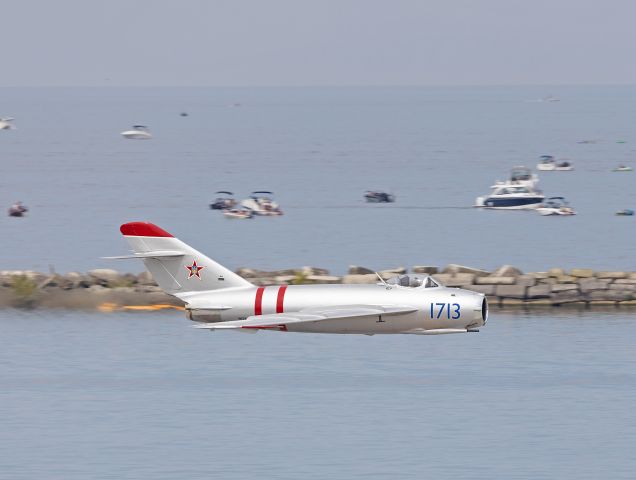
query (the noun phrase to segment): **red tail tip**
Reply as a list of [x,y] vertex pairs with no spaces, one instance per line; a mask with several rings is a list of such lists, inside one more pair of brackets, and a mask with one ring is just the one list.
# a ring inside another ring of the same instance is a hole
[[147,222],[132,222],[121,225],[120,230],[123,235],[128,236],[135,236],[158,237],[172,237],[174,236],[159,227],[151,223]]

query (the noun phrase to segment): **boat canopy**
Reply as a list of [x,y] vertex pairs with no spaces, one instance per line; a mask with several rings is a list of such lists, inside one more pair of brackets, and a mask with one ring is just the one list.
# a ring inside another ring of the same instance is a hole
[[136,129],[146,129],[149,127],[142,125],[133,125],[133,128]]
[[511,172],[511,181],[528,180],[532,180],[532,173],[530,169],[526,167],[520,166],[518,167],[514,167]]
[[263,198],[268,198],[272,196],[273,196],[273,192],[269,191],[253,191],[250,196],[250,197],[254,199]]
[[214,193],[216,194],[220,194],[233,195],[233,192],[227,191],[218,191]]

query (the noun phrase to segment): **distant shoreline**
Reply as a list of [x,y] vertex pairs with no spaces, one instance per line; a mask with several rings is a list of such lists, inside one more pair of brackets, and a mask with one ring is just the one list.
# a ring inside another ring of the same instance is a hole
[[[594,307],[617,308],[636,308],[636,271],[597,271],[581,268],[568,271],[558,268],[543,272],[524,273],[512,266],[506,265],[493,272],[452,264],[442,269],[432,266],[415,266],[410,269],[411,275],[430,275],[445,286],[462,288],[485,294],[492,309],[531,309],[535,312],[548,312],[555,308],[590,308]],[[108,269],[96,269],[85,273],[47,274],[30,271],[0,271],[0,308],[37,309],[65,309],[109,312],[116,311],[153,311],[165,309],[183,309],[183,302],[161,291],[147,271],[137,275]],[[379,281],[376,273],[364,267],[351,266],[346,276],[332,276],[327,270],[313,267],[267,271],[244,268],[238,269],[237,273],[256,285],[262,286],[286,284],[373,284]],[[384,279],[408,273],[406,268],[400,267],[377,272]]]

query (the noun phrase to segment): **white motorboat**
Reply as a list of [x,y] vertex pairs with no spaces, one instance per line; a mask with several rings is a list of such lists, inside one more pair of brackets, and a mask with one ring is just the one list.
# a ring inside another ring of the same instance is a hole
[[634,216],[634,210],[630,209],[626,209],[615,212],[615,215],[620,216]]
[[537,165],[537,169],[541,171],[569,171],[573,170],[573,166],[569,161],[563,160],[557,161],[553,156],[549,155],[543,155],[540,157],[540,161]]
[[229,191],[216,191],[217,197],[214,202],[210,204],[210,209],[219,210],[225,210],[234,208],[238,202],[233,198],[233,193]]
[[538,213],[544,216],[554,215],[563,216],[569,216],[577,214],[569,205],[564,197],[549,197],[547,201],[538,208],[537,209]]
[[273,193],[269,191],[253,191],[249,198],[241,202],[241,206],[246,208],[252,211],[254,215],[269,216],[278,216],[283,215],[283,213],[279,206],[272,198]]
[[489,195],[476,198],[475,207],[494,209],[521,210],[524,209],[535,209],[539,207],[546,198],[541,192],[523,185],[508,183],[503,184],[497,184],[492,186],[492,191]]
[[614,172],[629,172],[633,170],[632,167],[630,167],[625,165],[621,165],[613,169]]
[[149,132],[147,127],[142,125],[134,125],[131,130],[125,131],[120,133],[124,138],[131,139],[151,139],[152,137],[151,133]]
[[0,118],[0,130],[9,130],[17,128],[11,123],[14,119],[10,117],[5,117],[7,118]]

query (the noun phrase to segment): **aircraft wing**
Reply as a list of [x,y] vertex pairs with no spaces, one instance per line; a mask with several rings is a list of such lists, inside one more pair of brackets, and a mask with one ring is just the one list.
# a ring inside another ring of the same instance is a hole
[[417,309],[411,306],[401,306],[354,305],[350,306],[326,307],[307,308],[296,312],[251,316],[244,320],[198,324],[195,328],[214,330],[238,329],[257,330],[287,330],[287,325],[326,321],[326,320],[345,319],[375,315],[397,315],[415,312]]

